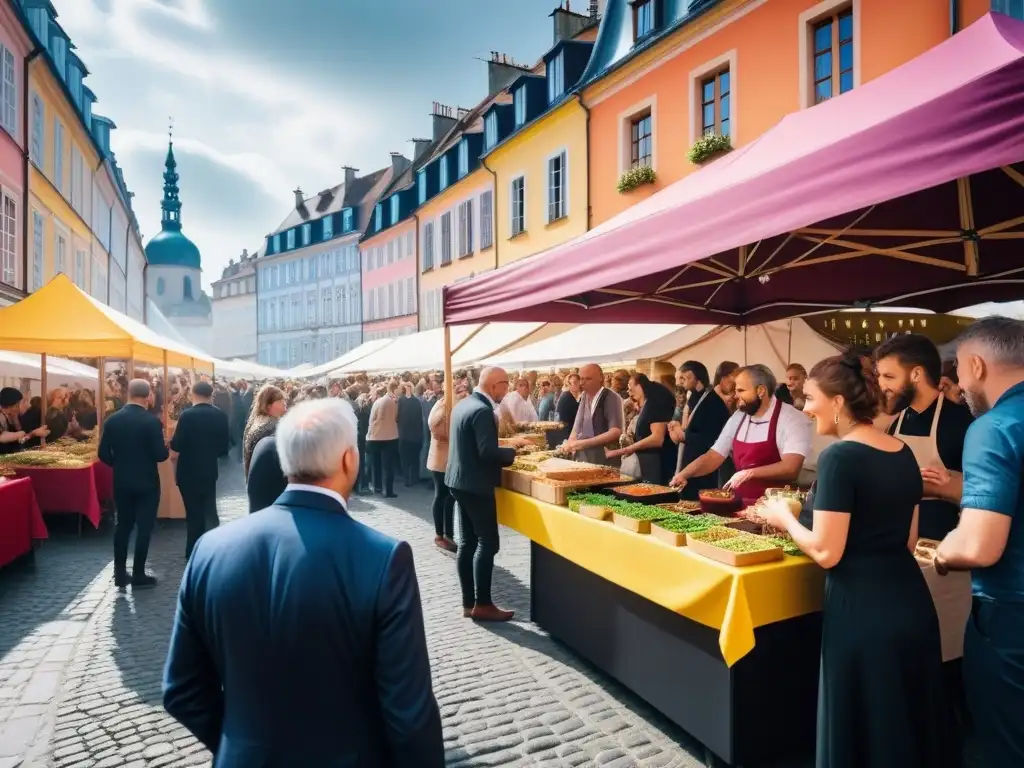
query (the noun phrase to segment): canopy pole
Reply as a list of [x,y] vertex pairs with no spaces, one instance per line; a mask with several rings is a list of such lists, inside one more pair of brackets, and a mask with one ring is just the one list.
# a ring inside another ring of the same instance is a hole
[[[48,397],[47,386],[48,388],[47,371],[47,353],[41,353],[41,386],[40,411],[40,426],[46,427],[46,416]],[[46,438],[42,437],[39,444],[46,446]]]
[[102,434],[105,418],[105,395],[104,391],[105,371],[105,357],[99,357],[97,361],[98,375],[98,387],[95,402],[97,413],[97,424],[96,428],[98,435]]
[[169,425],[169,376],[167,356],[167,350],[163,351],[163,391],[162,414],[165,436],[170,438]]
[[452,364],[451,332],[450,327],[447,323],[444,327],[444,394],[446,405],[446,416],[450,424],[450,419],[454,403],[454,388]]

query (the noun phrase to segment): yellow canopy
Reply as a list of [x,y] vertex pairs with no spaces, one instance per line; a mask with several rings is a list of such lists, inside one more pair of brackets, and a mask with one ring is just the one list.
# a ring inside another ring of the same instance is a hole
[[152,364],[166,364],[176,367],[213,372],[213,359],[201,352],[159,335],[144,325],[97,301],[76,287],[64,273],[56,276],[44,287],[12,306],[0,309],[0,350],[78,357],[107,357],[131,359]]

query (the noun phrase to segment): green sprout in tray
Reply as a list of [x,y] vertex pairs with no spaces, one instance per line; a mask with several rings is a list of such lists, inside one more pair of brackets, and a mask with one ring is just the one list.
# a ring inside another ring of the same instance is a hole
[[674,533],[693,533],[707,530],[713,527],[721,525],[726,519],[716,515],[695,515],[683,514],[670,517],[656,522],[659,527]]
[[805,554],[791,539],[778,537],[768,537],[767,540],[775,546],[781,547],[786,555],[801,556]]
[[737,536],[719,541],[714,542],[713,545],[721,549],[738,553],[748,553],[774,549],[776,545],[770,541],[761,537],[746,535],[737,535]]
[[637,520],[645,520],[655,522],[674,518],[679,516],[665,510],[654,506],[628,502],[612,505],[607,505],[618,515],[631,518]]

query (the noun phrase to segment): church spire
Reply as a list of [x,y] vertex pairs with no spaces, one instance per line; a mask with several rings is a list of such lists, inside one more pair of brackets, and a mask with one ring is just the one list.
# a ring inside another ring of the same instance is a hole
[[161,227],[165,231],[181,231],[181,205],[178,186],[179,176],[176,170],[176,162],[173,152],[173,119],[171,117],[169,127],[169,143],[165,163],[163,198],[161,203],[162,215]]

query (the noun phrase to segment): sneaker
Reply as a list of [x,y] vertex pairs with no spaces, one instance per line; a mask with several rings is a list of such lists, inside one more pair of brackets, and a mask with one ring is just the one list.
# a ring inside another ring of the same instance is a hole
[[155,587],[157,584],[157,579],[149,574],[144,574],[140,576],[133,576],[131,583],[133,589],[142,589]]

